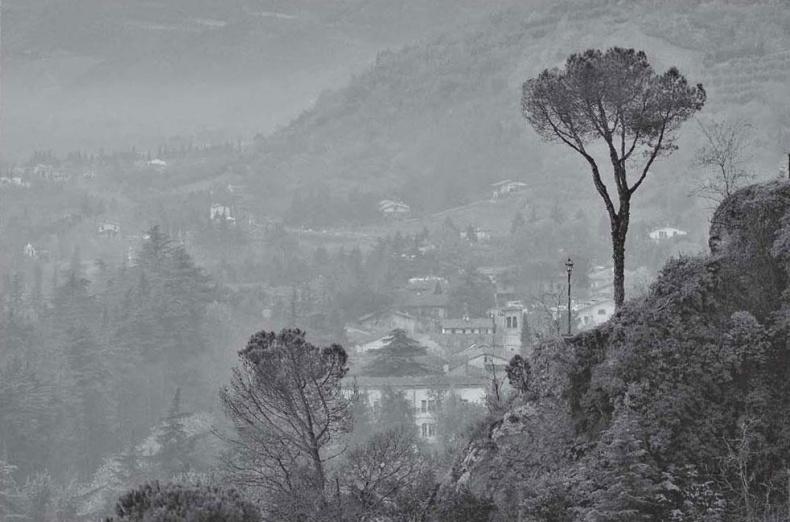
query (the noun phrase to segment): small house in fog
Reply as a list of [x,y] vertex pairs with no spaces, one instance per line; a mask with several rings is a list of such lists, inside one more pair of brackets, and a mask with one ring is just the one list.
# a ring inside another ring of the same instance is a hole
[[505,376],[504,370],[513,354],[505,350],[501,347],[492,346],[489,344],[473,344],[457,354],[453,358],[454,364],[448,372],[452,375],[467,375],[476,370],[488,373],[492,376]]
[[158,170],[163,170],[168,166],[167,162],[161,159],[156,158],[148,161],[147,160],[147,165],[154,168]]
[[407,283],[407,290],[414,292],[427,292],[442,293],[449,285],[448,281],[446,278],[438,276],[428,275],[429,276],[415,277],[410,278]]
[[480,227],[472,227],[470,228],[461,230],[459,233],[460,238],[468,241],[475,242],[485,242],[489,241],[492,237],[491,231]]
[[492,184],[493,193],[492,195],[492,199],[499,199],[507,196],[511,194],[524,191],[527,187],[527,184],[523,182],[514,181],[507,179]]
[[120,235],[121,230],[119,225],[115,223],[108,222],[104,222],[99,224],[97,228],[97,232],[100,236],[107,237],[116,237]]
[[401,201],[388,200],[384,199],[378,203],[378,209],[380,213],[386,217],[394,218],[401,217],[407,217],[411,212],[410,206]]
[[350,394],[354,388],[373,411],[378,411],[382,406],[382,396],[385,390],[391,390],[401,394],[411,406],[420,437],[430,442],[435,441],[437,436],[437,409],[442,398],[452,394],[464,401],[480,404],[484,403],[489,380],[484,374],[474,375],[454,375],[446,373],[438,375],[392,377],[373,377],[361,375],[353,375],[346,379],[345,393]]
[[33,259],[39,258],[38,257],[38,253],[36,249],[32,244],[28,242],[23,249],[23,254],[27,257]]
[[687,232],[683,230],[671,227],[662,227],[650,231],[648,235],[651,240],[658,242],[664,240],[687,235]]
[[415,332],[418,322],[414,316],[403,312],[392,310],[385,310],[364,315],[357,320],[358,325],[362,328],[375,331],[401,329],[406,331],[411,334]]
[[222,222],[235,223],[236,219],[232,215],[230,207],[217,203],[213,203],[210,207],[210,220],[213,222]]
[[28,182],[24,181],[21,177],[17,176],[11,177],[0,177],[0,187],[5,186],[10,186],[22,188],[28,188],[32,185]]
[[468,317],[457,319],[446,319],[441,322],[441,333],[444,335],[493,335],[495,328],[494,321],[491,317],[477,318],[472,318]]

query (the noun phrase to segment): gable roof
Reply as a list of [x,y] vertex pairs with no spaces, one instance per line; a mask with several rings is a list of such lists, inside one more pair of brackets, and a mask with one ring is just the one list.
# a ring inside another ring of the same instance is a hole
[[471,318],[465,319],[447,319],[441,322],[441,327],[444,329],[479,328],[493,328],[494,324],[491,318]]

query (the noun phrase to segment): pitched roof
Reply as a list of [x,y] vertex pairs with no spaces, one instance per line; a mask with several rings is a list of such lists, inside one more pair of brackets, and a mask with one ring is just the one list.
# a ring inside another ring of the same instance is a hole
[[461,387],[472,387],[487,386],[488,380],[483,376],[479,376],[440,374],[433,375],[396,377],[377,377],[357,375],[351,375],[343,382],[349,386],[355,384],[362,388],[390,387],[397,388],[438,388]]
[[494,324],[491,318],[469,318],[467,319],[447,319],[442,322],[441,326],[448,329],[453,328],[457,329],[464,328],[493,328]]
[[483,355],[489,355],[509,361],[512,356],[512,353],[505,352],[504,348],[500,347],[494,347],[484,344],[474,344],[454,355],[454,359],[462,359],[467,361]]

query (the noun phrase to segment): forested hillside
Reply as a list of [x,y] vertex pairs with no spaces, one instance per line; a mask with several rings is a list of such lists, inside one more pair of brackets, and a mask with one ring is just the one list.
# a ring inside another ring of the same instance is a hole
[[[545,68],[560,65],[569,54],[589,47],[604,48],[615,45],[644,49],[659,72],[675,64],[694,82],[703,82],[711,100],[701,117],[723,119],[747,116],[754,119],[758,143],[754,159],[773,175],[790,135],[785,89],[790,68],[790,13],[779,1],[742,4],[735,2],[642,2],[578,1],[546,6],[513,4],[479,24],[397,52],[381,53],[372,69],[354,79],[347,88],[324,95],[287,128],[260,142],[251,177],[258,185],[262,197],[278,205],[294,190],[322,195],[364,190],[382,197],[399,197],[417,210],[432,211],[476,199],[487,193],[490,182],[510,178],[528,182],[535,198],[567,189],[574,199],[592,191],[578,191],[579,183],[586,188],[585,166],[559,146],[544,146],[525,124],[520,110],[521,83]],[[660,206],[683,201],[691,182],[688,162],[700,137],[695,125],[688,126],[679,142],[680,149],[671,160],[662,163],[643,197]],[[681,215],[687,204],[664,210]]]
[[784,181],[751,186],[736,193],[718,208],[711,227],[711,256],[675,259],[666,266],[647,297],[627,303],[610,322],[588,333],[539,345],[527,364],[517,365],[509,375],[521,392],[511,405],[464,454],[445,485],[445,492],[469,491],[483,499],[494,499],[503,520],[786,520],[788,468],[790,356],[788,350],[788,238],[790,234],[790,183]]

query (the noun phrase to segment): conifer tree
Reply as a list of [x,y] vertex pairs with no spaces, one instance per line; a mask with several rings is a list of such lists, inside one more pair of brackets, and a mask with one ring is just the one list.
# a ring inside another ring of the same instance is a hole
[[616,410],[613,422],[602,438],[602,444],[600,473],[597,478],[600,482],[600,489],[593,494],[595,519],[600,520],[628,522],[642,520],[660,520],[659,511],[660,474],[647,451],[645,442],[646,436],[639,422],[639,416],[632,408],[622,403]]
[[426,355],[428,351],[419,342],[409,337],[407,332],[402,329],[395,329],[390,332],[385,345],[375,351],[374,359],[365,367],[364,374],[374,376],[414,376],[435,373],[416,358]]
[[181,411],[180,396],[180,388],[176,390],[163,425],[157,439],[160,449],[157,455],[159,468],[166,477],[190,471],[193,465],[195,448],[197,440],[186,432],[183,421],[187,414]]
[[0,521],[4,521],[22,520],[24,517],[22,512],[21,499],[17,489],[13,474],[16,467],[8,463],[4,460],[0,459]]

